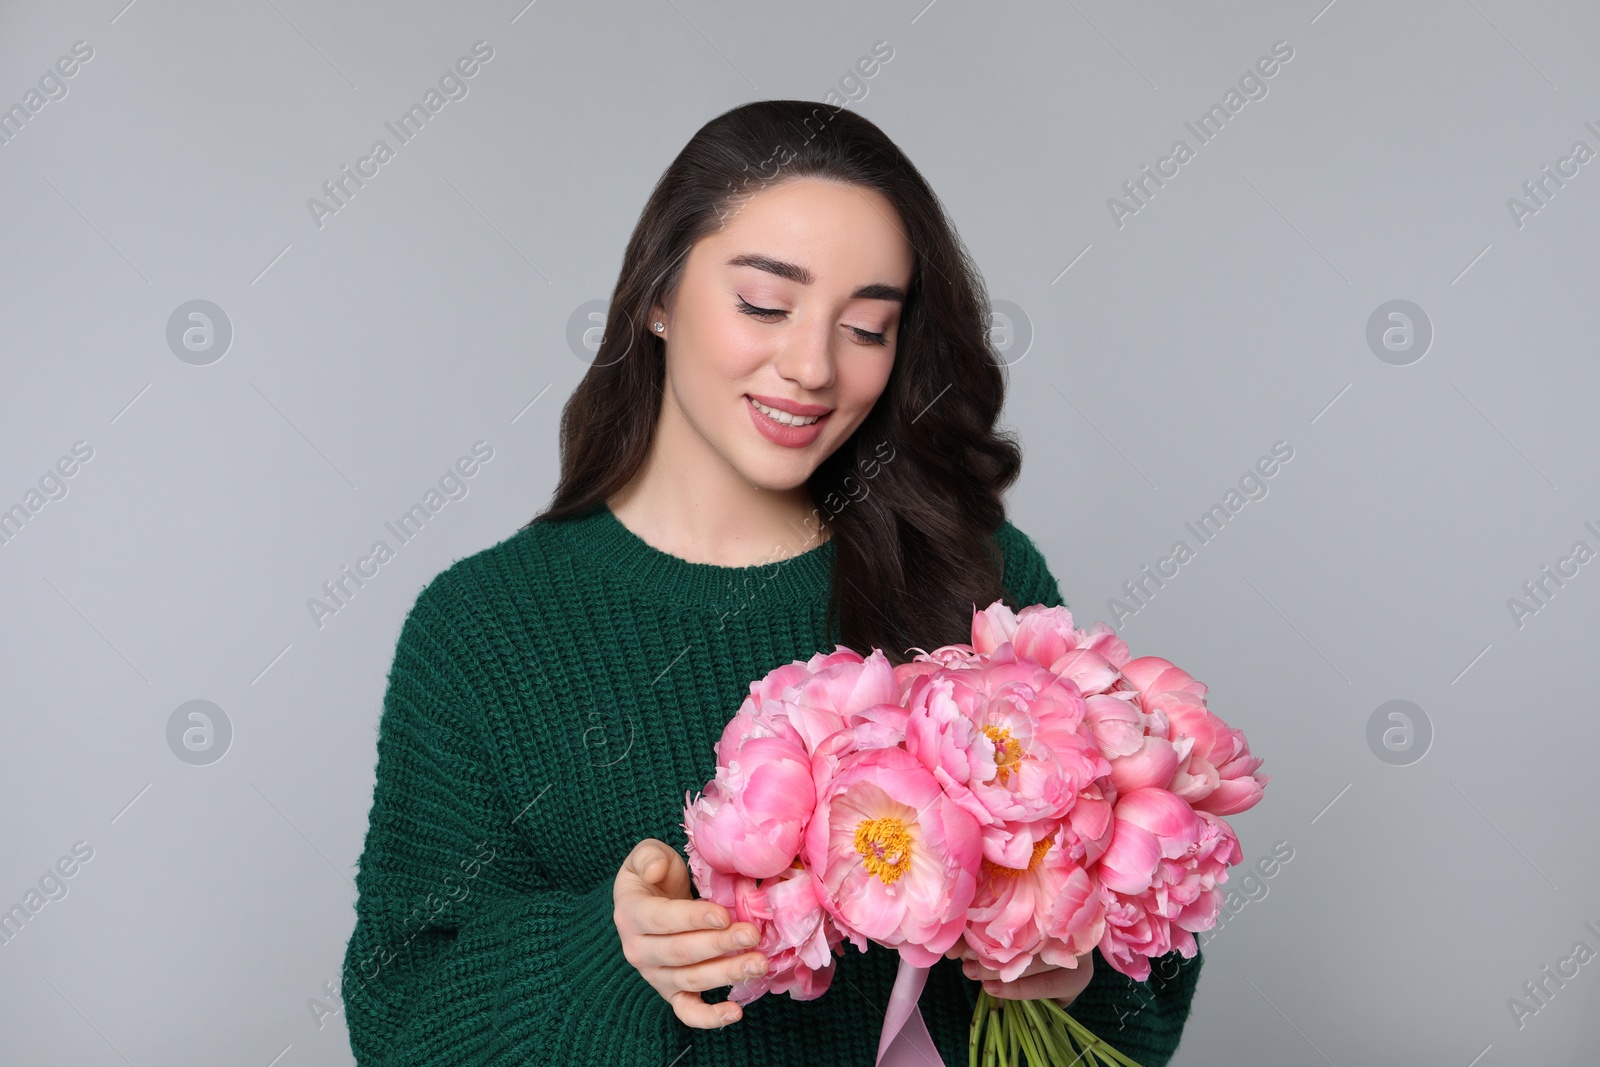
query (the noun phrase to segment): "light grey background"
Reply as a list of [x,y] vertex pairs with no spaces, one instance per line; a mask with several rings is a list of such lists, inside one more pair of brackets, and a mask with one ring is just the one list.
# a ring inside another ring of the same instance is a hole
[[[1595,1061],[1600,960],[1587,963],[1519,1027],[1507,1002],[1583,942],[1600,952],[1594,754],[1600,739],[1593,672],[1600,562],[1588,562],[1520,625],[1507,602],[1582,541],[1600,550],[1595,407],[1600,160],[1588,162],[1519,226],[1507,201],[1582,142],[1600,151],[1600,10],[1578,2],[933,3],[321,4],[302,0],[0,4],[0,107],[18,103],[79,40],[94,53],[1,149],[0,508],[12,508],[81,440],[93,454],[0,550],[3,847],[0,907],[20,901],[77,841],[94,853],[0,952],[0,1057],[5,1063],[338,1065],[352,1062],[336,993],[372,785],[375,727],[399,623],[420,587],[454,560],[507,537],[545,502],[556,478],[558,410],[586,367],[567,342],[574,314],[607,295],[649,187],[696,127],[741,101],[839,94],[898,141],[945,201],[991,288],[1012,385],[1006,415],[1027,450],[1012,518],[1040,543],[1079,622],[1113,618],[1112,598],[1183,538],[1196,552],[1124,626],[1135,654],[1165,654],[1210,684],[1213,710],[1246,731],[1273,778],[1259,807],[1234,819],[1249,863],[1286,841],[1295,855],[1215,937],[1177,1064],[1568,1064]],[[306,202],[359,157],[478,40],[494,57],[340,210],[317,225]],[[494,456],[341,610],[317,623],[307,605],[482,440]],[[1368,318],[1391,299],[1420,305],[1435,334],[1422,359],[1395,366],[1368,346]],[[1367,744],[1368,718],[1396,698],[1420,706],[1434,735],[1422,760],[1395,766]],[[193,766],[168,747],[168,720],[189,700],[213,701],[232,726],[224,758]],[[180,359],[167,340],[169,318],[193,299],[217,304],[233,331],[228,351],[205,366]],[[1294,54],[1209,144],[1186,130],[1281,40]],[[1187,529],[1281,440],[1294,455],[1204,546]],[[1183,138],[1196,154],[1119,228],[1106,202]],[[869,79],[850,74],[879,40],[894,53]]]

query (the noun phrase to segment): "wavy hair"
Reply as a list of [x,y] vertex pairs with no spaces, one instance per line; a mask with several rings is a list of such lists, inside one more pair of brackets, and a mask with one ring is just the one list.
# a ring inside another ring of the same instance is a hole
[[647,457],[664,392],[664,341],[646,329],[651,306],[669,303],[692,245],[721,226],[744,198],[782,182],[810,176],[874,189],[894,205],[915,260],[886,388],[857,430],[817,467],[807,482],[816,518],[826,524],[837,549],[828,609],[844,644],[863,652],[880,647],[893,664],[906,661],[912,649],[970,640],[971,612],[1000,598],[1018,607],[1002,585],[1003,559],[993,536],[1006,517],[1002,496],[1020,473],[1022,451],[1013,434],[996,428],[1005,386],[1000,359],[990,344],[988,301],[983,282],[931,187],[899,148],[872,122],[849,110],[807,100],[766,100],[735,107],[701,126],[658,180],[629,239],[595,360],[563,408],[560,427],[560,479],[547,509],[525,524],[576,517],[598,507],[631,481]]

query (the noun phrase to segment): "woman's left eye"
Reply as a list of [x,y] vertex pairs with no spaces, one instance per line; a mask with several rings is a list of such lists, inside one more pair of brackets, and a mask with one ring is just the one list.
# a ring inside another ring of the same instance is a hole
[[[738,310],[742,313],[753,316],[759,319],[768,316],[782,316],[788,313],[782,310],[761,308],[750,304],[741,297],[737,306]],[[850,330],[865,342],[881,346],[887,346],[886,333],[868,331],[852,326]]]

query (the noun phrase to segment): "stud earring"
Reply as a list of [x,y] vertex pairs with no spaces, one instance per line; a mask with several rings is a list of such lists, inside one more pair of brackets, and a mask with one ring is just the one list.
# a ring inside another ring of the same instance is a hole
[[663,332],[665,327],[663,323],[659,321],[654,324],[654,329],[658,332]]

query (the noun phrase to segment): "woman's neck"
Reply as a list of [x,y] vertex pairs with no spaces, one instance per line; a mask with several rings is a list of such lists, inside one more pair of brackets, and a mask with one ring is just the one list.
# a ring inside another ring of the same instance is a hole
[[646,472],[606,501],[620,522],[652,546],[685,560],[729,567],[751,566],[788,558],[820,546],[831,534],[804,485],[788,492],[767,491],[740,481],[742,486],[714,488],[661,477],[650,477]]

